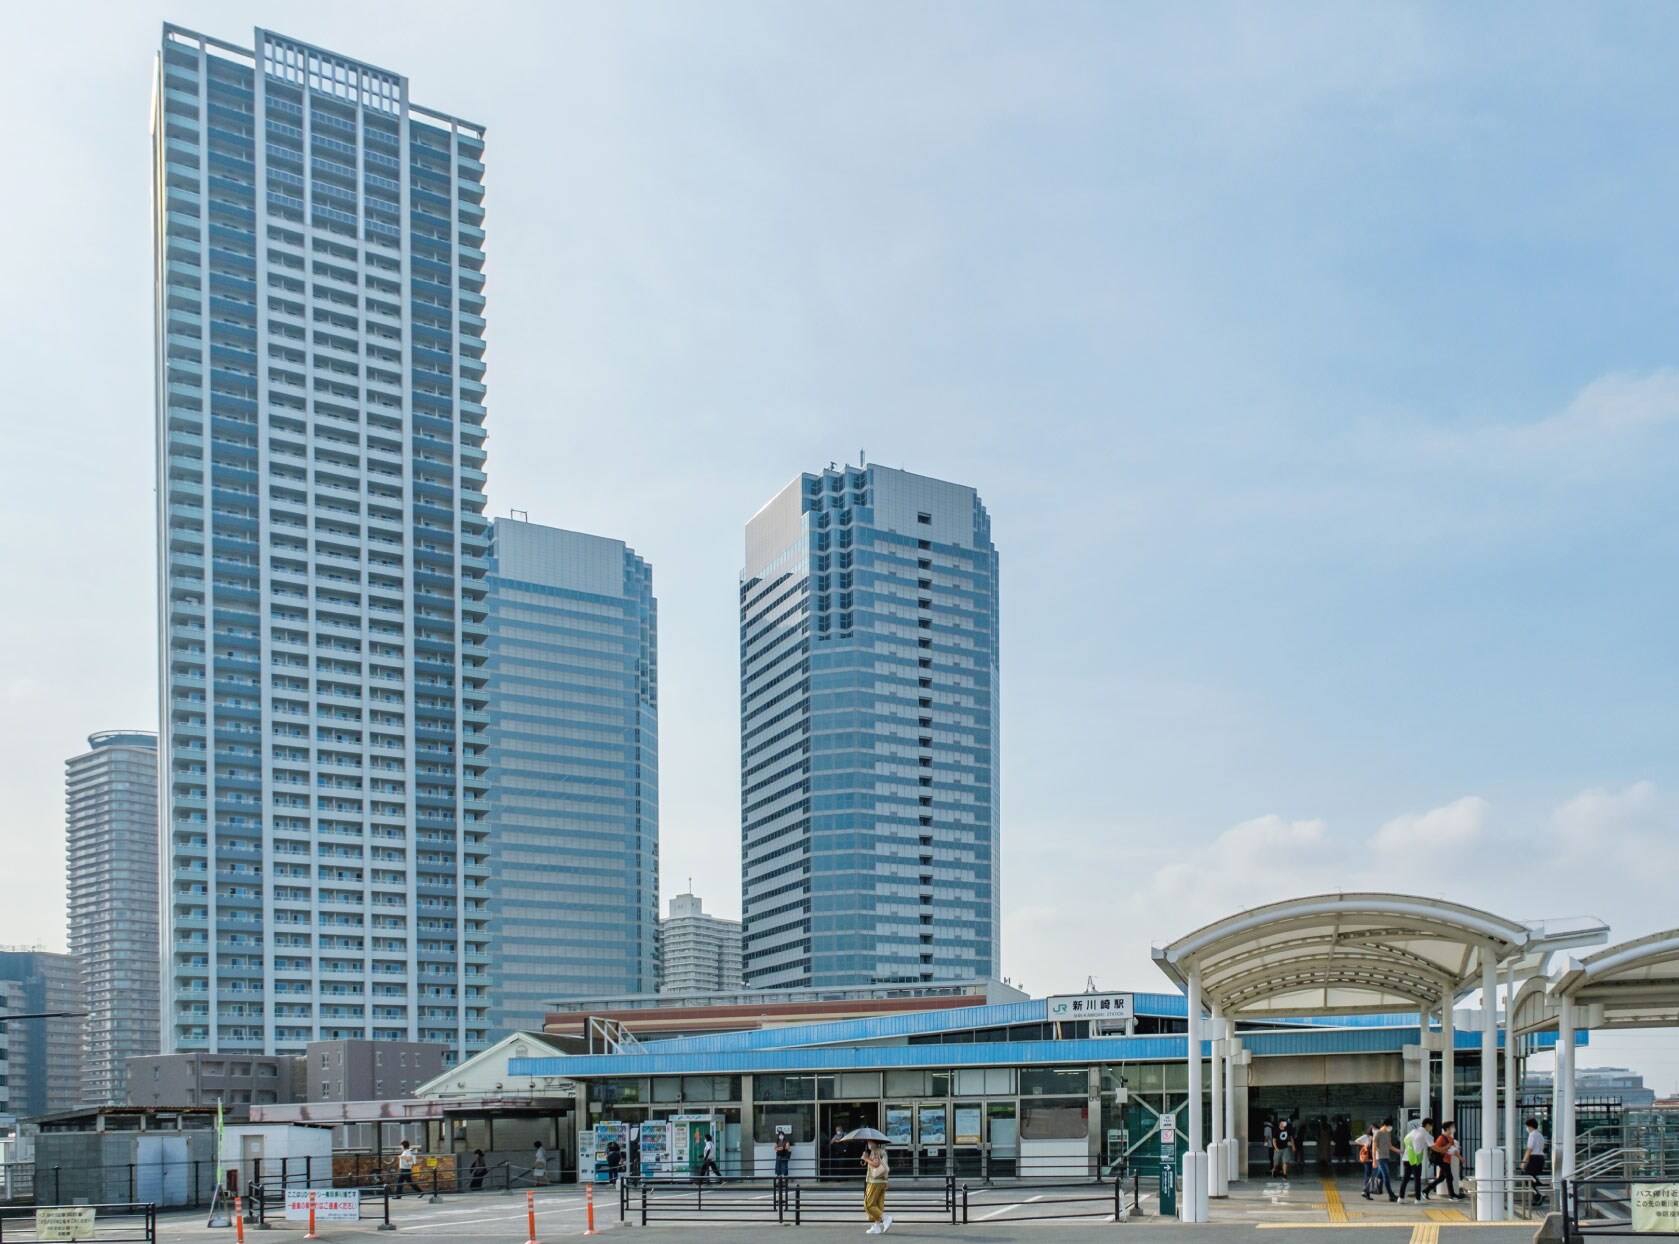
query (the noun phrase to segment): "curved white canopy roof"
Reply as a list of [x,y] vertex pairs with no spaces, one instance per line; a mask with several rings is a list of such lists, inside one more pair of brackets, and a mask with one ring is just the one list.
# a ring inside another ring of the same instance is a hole
[[1206,1004],[1219,1007],[1226,1018],[1273,1018],[1433,1009],[1445,994],[1479,984],[1482,963],[1497,963],[1524,950],[1532,932],[1527,924],[1441,900],[1399,894],[1352,893],[1303,897],[1251,909],[1206,926],[1152,952],[1163,971],[1183,988],[1191,972],[1198,972]]
[[1679,1026],[1679,929],[1671,929],[1604,949],[1579,960],[1568,959],[1552,976],[1549,992],[1555,1001],[1570,999],[1577,1005],[1591,1008],[1590,1023],[1591,1028],[1639,1028]]

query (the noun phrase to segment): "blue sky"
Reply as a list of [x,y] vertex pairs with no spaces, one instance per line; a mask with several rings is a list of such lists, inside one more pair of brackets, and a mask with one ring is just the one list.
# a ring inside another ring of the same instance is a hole
[[[0,201],[12,248],[0,321],[13,475],[1,500],[0,545],[15,591],[0,617],[4,803],[12,869],[0,940],[61,939],[61,762],[90,730],[154,721],[147,111],[149,61],[163,18],[244,43],[257,23],[408,73],[414,98],[489,126],[490,497],[496,511],[626,539],[653,563],[661,614],[663,857],[666,894],[692,883],[715,910],[738,912],[736,589],[743,521],[797,472],[856,455],[977,485],[991,510],[1004,573],[1005,970],[1035,990],[1154,981],[1146,949],[1230,908],[1314,887],[1393,884],[1529,916],[1594,911],[1629,936],[1671,924],[1678,841],[1674,638],[1679,380],[1671,57],[1679,13],[1667,5],[267,4],[8,6],[0,30],[21,54],[3,84],[21,190]],[[1679,1058],[1632,1046],[1666,1088],[1679,1087]]]

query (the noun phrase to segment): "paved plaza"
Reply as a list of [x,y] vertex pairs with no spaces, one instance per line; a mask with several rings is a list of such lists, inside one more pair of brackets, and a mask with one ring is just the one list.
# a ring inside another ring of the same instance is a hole
[[[999,1244],[1051,1240],[1080,1244],[1098,1240],[1190,1242],[1250,1240],[1265,1244],[1303,1237],[1313,1244],[1469,1244],[1528,1244],[1538,1223],[1475,1224],[1470,1203],[1439,1200],[1419,1205],[1362,1200],[1357,1179],[1330,1180],[1313,1175],[1289,1181],[1261,1179],[1237,1183],[1230,1196],[1211,1202],[1211,1222],[1193,1225],[1159,1217],[1154,1194],[1144,1192],[1141,1213],[1118,1225],[1106,1211],[1085,1217],[1046,1217],[1070,1212],[1066,1205],[1037,1206],[1058,1193],[1022,1186],[1016,1199],[1007,1187],[994,1188],[966,1226],[926,1221],[897,1223],[890,1234],[895,1238]],[[447,1199],[436,1205],[415,1197],[392,1203],[392,1235],[441,1241],[464,1240],[525,1244],[528,1238],[524,1197],[489,1195]],[[856,1238],[865,1234],[860,1205],[856,1224],[828,1223],[793,1226],[767,1221],[747,1224],[725,1218],[646,1226],[618,1222],[617,1199],[608,1193],[595,1206],[598,1232],[698,1244],[726,1244],[746,1238],[793,1237],[825,1242]],[[543,1192],[537,1199],[537,1241],[583,1236],[586,1224],[585,1199],[575,1187]],[[206,1229],[202,1211],[159,1222],[159,1244],[204,1244],[207,1240],[231,1241],[231,1229]],[[321,1224],[322,1244],[368,1243],[382,1237],[375,1220],[354,1224]],[[269,1229],[246,1228],[253,1244],[278,1244],[305,1236],[302,1223],[276,1223]]]

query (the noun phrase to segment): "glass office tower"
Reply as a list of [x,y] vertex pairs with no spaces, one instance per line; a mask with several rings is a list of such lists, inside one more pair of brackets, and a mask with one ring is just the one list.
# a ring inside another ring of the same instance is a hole
[[998,970],[998,562],[985,509],[974,489],[875,465],[804,474],[765,506],[746,527],[746,564],[740,580],[744,977],[749,988],[840,987],[995,976]]
[[252,50],[165,25],[154,84],[153,123],[164,883],[163,1046],[172,1051],[299,1053],[310,1039],[422,1040],[469,1052],[487,1041],[485,573],[483,128],[413,104],[405,77],[258,28]]
[[491,949],[496,987],[491,1015],[495,1032],[540,1028],[549,1003],[558,998],[649,993],[655,989],[658,894],[657,618],[649,564],[620,541],[499,518],[493,523],[488,658],[491,713]]
[[126,1063],[129,1058],[159,1053],[159,921],[157,737],[148,731],[102,731],[89,737],[89,750],[66,761],[66,866],[69,950],[79,966],[87,1015],[82,1024],[81,1105],[120,1105],[126,1101]]

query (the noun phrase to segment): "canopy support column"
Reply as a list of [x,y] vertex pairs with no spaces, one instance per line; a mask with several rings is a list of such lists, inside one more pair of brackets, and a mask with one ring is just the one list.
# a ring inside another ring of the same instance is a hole
[[1241,1178],[1239,1172],[1235,1098],[1234,1069],[1237,1062],[1238,1044],[1235,1035],[1235,1022],[1227,1019],[1222,1027],[1226,1053],[1224,1066],[1225,1080],[1224,1142],[1227,1179],[1233,1181]]
[[1454,994],[1450,984],[1443,986],[1441,1008],[1441,1117],[1439,1122],[1442,1126],[1447,1121],[1454,1119],[1455,1103],[1455,1057]]
[[1225,1196],[1228,1192],[1225,1180],[1222,1142],[1225,1129],[1225,1094],[1223,1081],[1227,1064],[1227,1046],[1224,1040],[1222,1008],[1215,1004],[1211,1009],[1211,1076],[1210,1083],[1211,1105],[1211,1137],[1207,1146],[1209,1165],[1209,1196]]
[[1492,1221],[1502,1217],[1503,1195],[1503,1152],[1497,1143],[1498,1125],[1498,1079],[1497,968],[1490,947],[1483,946],[1481,953],[1482,1022],[1481,1027],[1481,1127],[1475,1166],[1477,1215],[1478,1221]]
[[1180,1220],[1187,1222],[1207,1222],[1207,1166],[1202,1125],[1201,1022],[1202,996],[1200,971],[1196,968],[1189,971],[1187,978],[1187,1010],[1186,1061],[1187,1086],[1186,1119],[1187,1149],[1183,1161],[1183,1176],[1180,1191]]
[[1424,1010],[1419,1013],[1419,1037],[1420,1057],[1418,1061],[1419,1091],[1419,1117],[1431,1117],[1430,1065],[1431,1059],[1430,1036],[1432,1011]]
[[1559,1109],[1553,1124],[1554,1136],[1553,1140],[1555,1177],[1558,1182],[1573,1179],[1576,1164],[1575,1073],[1575,1009],[1571,997],[1563,997],[1559,1011],[1555,1080],[1559,1103]]
[[1515,1214],[1515,1175],[1518,1168],[1517,1155],[1517,1110],[1518,1082],[1515,1057],[1516,1040],[1513,1034],[1513,1012],[1515,996],[1514,959],[1506,960],[1504,1002],[1504,1088],[1503,1137],[1506,1175],[1505,1218],[1514,1220]]

